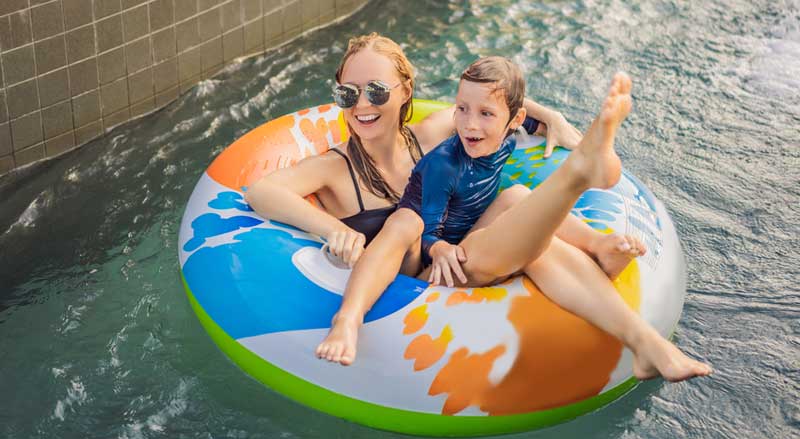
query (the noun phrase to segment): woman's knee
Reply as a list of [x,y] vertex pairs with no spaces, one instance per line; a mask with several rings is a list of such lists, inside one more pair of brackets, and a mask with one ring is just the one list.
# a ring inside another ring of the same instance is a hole
[[423,231],[424,227],[424,223],[420,216],[416,214],[413,210],[405,208],[401,208],[389,216],[383,227],[382,231],[386,231],[406,239],[403,240],[415,240],[419,238]]

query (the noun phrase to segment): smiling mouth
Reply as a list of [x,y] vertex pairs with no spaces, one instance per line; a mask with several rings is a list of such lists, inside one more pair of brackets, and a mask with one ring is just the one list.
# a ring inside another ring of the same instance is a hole
[[362,124],[369,124],[373,123],[379,119],[381,115],[375,114],[372,114],[368,115],[359,115],[355,116],[356,120]]
[[484,139],[483,138],[477,137],[465,137],[465,141],[466,139],[470,144],[479,142]]

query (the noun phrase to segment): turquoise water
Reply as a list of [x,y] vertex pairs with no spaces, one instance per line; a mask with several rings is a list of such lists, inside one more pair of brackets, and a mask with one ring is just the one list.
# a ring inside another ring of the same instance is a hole
[[329,100],[327,84],[350,35],[378,29],[403,43],[419,74],[418,96],[439,100],[453,95],[458,74],[477,55],[509,53],[525,68],[532,97],[560,110],[578,126],[585,129],[615,70],[624,69],[635,79],[635,109],[619,136],[618,148],[626,166],[658,195],[673,215],[689,263],[688,297],[675,342],[690,354],[711,361],[718,372],[711,378],[673,385],[658,381],[645,383],[611,406],[559,427],[511,436],[520,438],[789,437],[800,435],[800,289],[797,285],[800,237],[800,1],[623,2],[610,0],[521,4],[509,1],[375,1],[347,21],[307,36],[276,51],[235,64],[214,79],[205,81],[167,108],[119,128],[101,140],[0,181],[0,423],[0,437],[21,438],[161,437],[268,438],[400,438],[320,414],[283,398],[251,380],[219,352],[202,329],[187,302],[178,277],[177,232],[184,205],[200,174],[223,148],[245,132],[278,115]]

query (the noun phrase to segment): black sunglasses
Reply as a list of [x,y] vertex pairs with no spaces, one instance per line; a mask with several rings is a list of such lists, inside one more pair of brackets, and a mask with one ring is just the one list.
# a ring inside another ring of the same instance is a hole
[[379,80],[371,80],[362,88],[352,84],[337,84],[333,89],[333,97],[336,105],[343,109],[347,109],[355,106],[363,90],[368,101],[372,104],[378,106],[385,104],[389,100],[391,90],[400,85],[399,83],[391,87]]

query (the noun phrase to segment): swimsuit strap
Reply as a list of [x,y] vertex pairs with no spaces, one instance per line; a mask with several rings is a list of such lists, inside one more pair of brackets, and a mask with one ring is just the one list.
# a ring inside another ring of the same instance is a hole
[[[406,126],[405,131],[409,134],[411,139],[416,148],[420,158],[421,157],[425,154],[423,152],[416,136],[410,128]],[[417,159],[411,154],[412,161],[416,164],[417,163]]]
[[347,164],[350,175],[354,186],[358,201],[360,212],[364,212],[365,210],[358,182],[353,168],[350,160],[346,154],[336,148],[329,148],[344,158]]

